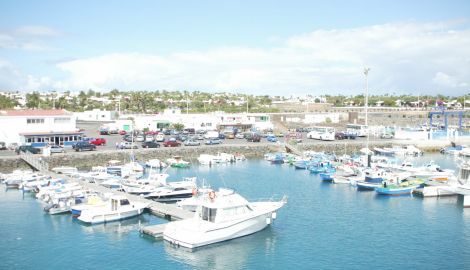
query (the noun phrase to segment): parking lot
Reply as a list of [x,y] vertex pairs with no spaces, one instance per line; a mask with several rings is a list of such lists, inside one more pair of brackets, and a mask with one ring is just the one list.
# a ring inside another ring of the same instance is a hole
[[[119,145],[123,142],[123,136],[118,134],[104,135],[99,135],[99,129],[102,123],[82,122],[77,122],[77,127],[83,130],[85,136],[89,138],[103,138],[106,140],[106,144],[101,146],[97,146],[96,151],[104,150],[114,150],[119,151],[115,144]],[[278,142],[270,142],[265,138],[261,138],[261,142],[249,142],[245,139],[235,138],[231,139],[226,139],[221,140],[222,145],[241,145],[260,144],[275,144]],[[302,138],[301,138],[304,143],[312,144],[317,143],[334,143],[334,141],[323,141],[307,139],[306,136],[307,132],[301,133]],[[4,150],[0,152],[0,156],[14,156],[17,154],[12,150]],[[205,145],[206,140],[196,140],[201,146],[212,147],[209,145]],[[142,148],[142,142],[134,142],[138,149]],[[277,137],[276,139],[281,143],[283,143],[285,138],[283,137]],[[388,140],[371,138],[371,143],[376,140],[383,142]],[[74,151],[73,149],[69,148],[65,148],[65,153]],[[365,143],[365,138],[358,138],[353,141],[364,141]],[[182,142],[180,147],[198,147],[196,146],[185,146]],[[165,140],[170,138],[172,136],[166,135]],[[159,142],[161,148],[163,146],[161,142]]]

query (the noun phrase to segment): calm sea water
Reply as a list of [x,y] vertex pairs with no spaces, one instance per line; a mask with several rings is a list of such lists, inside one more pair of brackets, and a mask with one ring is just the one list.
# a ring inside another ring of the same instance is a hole
[[[188,252],[139,234],[138,226],[167,222],[148,214],[118,223],[92,226],[85,226],[73,220],[70,215],[50,216],[44,213],[41,206],[31,195],[12,190],[0,189],[0,269],[373,269],[468,269],[470,262],[470,209],[462,208],[462,199],[457,197],[431,198],[422,198],[410,196],[392,197],[377,196],[374,192],[359,192],[351,186],[322,183],[317,176],[283,165],[272,165],[262,160],[253,160],[233,165],[208,168],[195,166],[189,170],[170,170],[171,179],[178,179],[184,176],[194,176],[203,179],[213,187],[232,187],[251,201],[286,194],[289,198],[288,204],[278,212],[278,218],[273,225],[256,234]],[[422,163],[434,158],[445,168],[455,168],[453,159],[438,155],[429,155],[421,159]]]

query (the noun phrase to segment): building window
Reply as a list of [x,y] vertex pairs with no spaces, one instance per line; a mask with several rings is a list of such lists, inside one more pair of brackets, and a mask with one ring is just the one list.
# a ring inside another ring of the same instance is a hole
[[57,118],[54,118],[54,123],[68,123],[70,122],[70,118],[66,117],[67,118],[61,117]]
[[44,124],[44,119],[42,118],[28,118],[27,120],[27,124]]

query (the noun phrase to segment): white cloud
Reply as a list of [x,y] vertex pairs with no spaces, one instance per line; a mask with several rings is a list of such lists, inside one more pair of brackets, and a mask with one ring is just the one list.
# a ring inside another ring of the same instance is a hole
[[21,36],[34,36],[51,37],[58,36],[61,34],[58,31],[49,27],[37,25],[30,25],[28,26],[23,26],[16,29],[15,30],[15,34]]
[[[48,86],[52,85],[66,89],[96,89],[107,90],[115,88],[126,90],[178,89],[183,90],[238,91],[260,94],[279,94],[302,93],[325,94],[329,93],[356,94],[362,92],[364,87],[364,76],[362,71],[365,66],[370,67],[369,86],[371,93],[429,93],[458,94],[464,92],[470,83],[470,31],[465,24],[453,22],[432,23],[402,22],[349,29],[317,30],[313,32],[291,37],[284,41],[276,39],[277,47],[263,48],[228,47],[205,51],[176,52],[165,55],[134,53],[113,53],[92,57],[62,62],[56,66],[66,74],[66,79],[58,81],[45,81]],[[40,84],[42,80],[35,80]]]
[[0,32],[0,49],[18,49],[28,51],[40,51],[51,50],[51,47],[45,44],[45,41],[51,38],[60,36],[60,33],[56,30],[48,27],[42,26],[25,26],[17,28],[11,31],[6,31]]

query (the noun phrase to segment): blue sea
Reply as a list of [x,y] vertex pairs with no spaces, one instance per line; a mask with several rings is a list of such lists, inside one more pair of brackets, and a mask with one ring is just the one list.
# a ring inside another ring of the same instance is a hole
[[[274,224],[259,233],[191,251],[181,248],[177,248],[139,233],[139,226],[168,222],[148,214],[121,222],[90,226],[86,226],[72,219],[70,215],[49,216],[42,211],[42,206],[29,194],[24,194],[20,191],[0,189],[0,269],[263,269],[470,269],[470,209],[463,209],[461,197],[425,198],[409,196],[392,197],[378,196],[373,192],[358,192],[353,186],[322,183],[317,175],[285,165],[272,165],[263,160],[250,160],[232,165],[205,167],[195,165],[190,169],[170,169],[170,178],[176,180],[184,176],[195,176],[214,187],[231,187],[250,200],[289,197],[288,204],[278,212],[278,217]],[[446,168],[455,168],[455,161],[450,157],[435,154],[423,156],[418,163],[424,163],[433,159]]]

